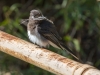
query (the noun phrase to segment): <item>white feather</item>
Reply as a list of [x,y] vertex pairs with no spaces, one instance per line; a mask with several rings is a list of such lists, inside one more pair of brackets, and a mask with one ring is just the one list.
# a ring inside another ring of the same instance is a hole
[[44,47],[49,46],[49,44],[48,40],[44,39],[46,38],[41,37],[41,36],[38,32],[36,27],[35,32],[35,34],[33,36],[28,29],[28,35],[30,40],[35,44],[39,45],[40,47]]

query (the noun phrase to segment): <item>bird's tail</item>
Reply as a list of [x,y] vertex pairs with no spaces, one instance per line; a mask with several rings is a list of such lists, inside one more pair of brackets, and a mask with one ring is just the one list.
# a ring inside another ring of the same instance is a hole
[[74,52],[70,50],[67,46],[62,43],[61,44],[62,47],[60,47],[64,50],[68,51],[72,56],[78,60],[80,60],[75,54]]

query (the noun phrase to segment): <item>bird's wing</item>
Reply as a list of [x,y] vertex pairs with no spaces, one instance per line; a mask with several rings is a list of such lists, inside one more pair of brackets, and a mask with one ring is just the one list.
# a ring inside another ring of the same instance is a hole
[[57,32],[55,26],[53,25],[54,24],[46,20],[42,20],[39,25],[39,27],[38,31],[40,34],[41,35],[45,38],[47,39],[56,45],[61,48],[59,41],[60,39],[61,41],[61,38]]
[[54,24],[46,20],[42,20],[44,21],[40,22],[38,31],[40,34],[41,35],[45,38],[47,39],[56,45],[60,48],[64,50],[66,50],[73,56],[77,59],[79,59],[75,56],[74,52],[73,52],[65,45],[61,42],[61,38],[56,30],[55,26],[53,25]]
[[21,19],[20,24],[27,26],[27,25],[29,21],[29,19]]

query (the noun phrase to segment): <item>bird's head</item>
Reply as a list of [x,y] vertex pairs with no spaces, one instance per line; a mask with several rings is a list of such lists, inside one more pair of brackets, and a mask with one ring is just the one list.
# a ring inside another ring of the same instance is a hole
[[34,10],[30,11],[30,16],[33,16],[35,18],[42,17],[43,16],[41,12],[42,11],[37,10]]
[[41,11],[37,10],[32,10],[30,13],[30,17],[34,20],[42,20],[46,18],[42,15]]

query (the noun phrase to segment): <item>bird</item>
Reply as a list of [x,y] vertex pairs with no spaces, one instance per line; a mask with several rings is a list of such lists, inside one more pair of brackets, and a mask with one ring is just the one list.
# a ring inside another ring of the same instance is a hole
[[29,19],[25,19],[23,22],[27,23],[27,33],[29,38],[32,43],[36,44],[42,48],[45,48],[50,46],[50,45],[56,48],[64,50],[68,52],[75,58],[78,60],[79,60],[79,59],[72,50],[71,50],[62,42],[62,38],[61,37],[57,31],[57,30],[53,22],[44,16],[40,10],[38,10],[34,9],[30,11],[30,14]]

